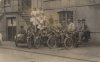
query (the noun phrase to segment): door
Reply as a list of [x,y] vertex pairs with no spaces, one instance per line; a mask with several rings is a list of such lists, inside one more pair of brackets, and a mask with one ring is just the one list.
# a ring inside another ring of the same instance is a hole
[[8,24],[8,31],[7,29],[8,39],[9,41],[13,41],[16,34],[16,24],[15,17],[9,17],[11,18],[7,18]]

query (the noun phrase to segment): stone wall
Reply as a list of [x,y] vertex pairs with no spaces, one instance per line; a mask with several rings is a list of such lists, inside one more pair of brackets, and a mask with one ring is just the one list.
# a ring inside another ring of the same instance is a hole
[[0,20],[0,34],[1,32],[3,36],[3,40],[6,40],[7,37],[6,36],[7,32],[6,34],[7,28],[6,24],[7,25],[5,18],[6,17],[1,18],[4,20]]

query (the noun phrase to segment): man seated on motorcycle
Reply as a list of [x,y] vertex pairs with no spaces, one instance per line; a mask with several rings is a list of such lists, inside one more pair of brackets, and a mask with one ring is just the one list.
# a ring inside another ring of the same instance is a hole
[[78,39],[79,44],[82,44],[87,42],[88,40],[89,37],[90,39],[90,32],[88,28],[88,27],[85,22],[87,20],[83,19],[82,20],[78,20],[77,30],[79,34],[79,41]]
[[19,35],[19,37],[24,38],[26,35],[26,29],[25,31],[24,26],[20,26],[20,29],[18,37]]
[[20,26],[20,32],[18,33],[22,34],[26,34],[26,29],[25,31],[24,26]]
[[31,37],[32,36],[33,36],[35,32],[33,31],[35,31],[35,27],[31,24],[30,24],[27,30],[27,36]]

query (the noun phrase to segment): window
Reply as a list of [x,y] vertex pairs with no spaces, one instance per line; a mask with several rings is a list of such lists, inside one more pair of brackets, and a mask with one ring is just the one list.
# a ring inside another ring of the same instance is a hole
[[11,0],[4,0],[5,6],[9,6],[11,4]]
[[31,7],[31,0],[22,0],[22,9],[25,10],[32,8]]
[[94,0],[89,0],[90,3],[96,3],[96,1]]
[[73,19],[73,11],[60,11],[59,13],[58,11],[60,23],[64,26],[67,24],[67,20],[69,19]]
[[67,11],[67,18],[69,19],[73,19],[73,11]]

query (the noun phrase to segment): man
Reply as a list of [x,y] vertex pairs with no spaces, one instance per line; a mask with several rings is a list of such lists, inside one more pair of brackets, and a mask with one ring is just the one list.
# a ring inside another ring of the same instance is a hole
[[83,25],[82,31],[83,29],[83,34],[82,38],[84,41],[84,45],[87,45],[88,43],[88,39],[90,39],[90,32],[88,27],[85,21],[87,20],[83,19],[82,20],[82,27]]
[[[68,30],[67,28],[68,33],[73,40],[74,38],[73,39],[74,34],[75,30],[76,30],[76,26],[75,25],[71,19],[68,19]],[[75,47],[74,46],[75,41],[72,41],[71,46],[71,47]]]
[[40,15],[44,14],[44,12],[43,8],[38,9],[40,10]]
[[75,32],[76,28],[75,25],[71,19],[68,19],[68,29],[67,29],[69,33],[71,33]]
[[22,34],[26,34],[26,29],[25,31],[24,26],[20,26],[20,33]]
[[0,32],[0,45],[2,45],[2,40],[3,42],[2,38],[2,34]]
[[78,20],[77,29],[78,34],[79,32],[79,42],[78,40],[79,44],[82,40],[83,31],[84,27],[81,20]]
[[31,13],[31,15],[35,17],[37,13],[37,12],[36,8],[34,8]]

